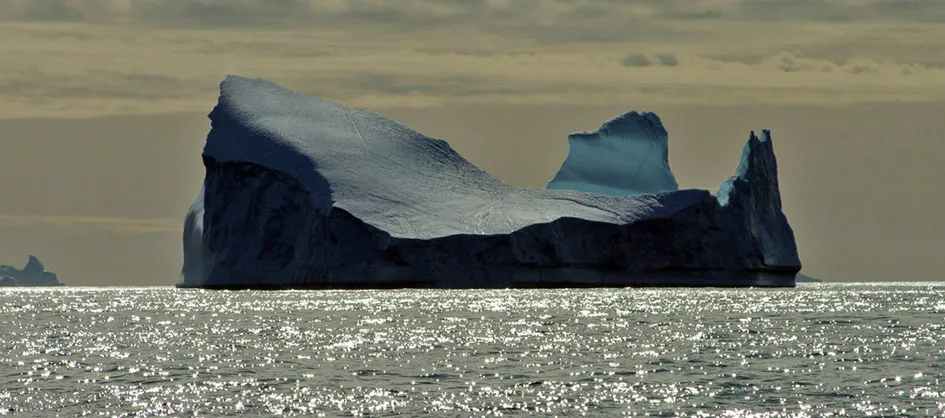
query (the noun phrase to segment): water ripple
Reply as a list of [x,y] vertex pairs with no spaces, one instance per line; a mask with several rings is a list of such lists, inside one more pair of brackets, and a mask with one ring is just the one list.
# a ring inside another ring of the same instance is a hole
[[161,288],[0,289],[0,414],[146,416],[266,414],[334,416],[441,415],[605,415],[722,416],[945,415],[945,285],[926,283],[862,285],[821,284],[789,289],[640,289],[445,291],[430,290],[348,291],[218,292]]

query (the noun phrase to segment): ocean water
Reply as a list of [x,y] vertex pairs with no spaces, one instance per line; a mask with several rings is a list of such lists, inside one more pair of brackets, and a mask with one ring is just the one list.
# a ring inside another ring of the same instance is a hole
[[649,416],[945,416],[945,283],[912,284],[805,284],[793,289],[641,289],[442,291],[435,290],[238,292],[142,288],[3,289],[0,294],[0,413],[21,416],[171,416],[194,415],[414,416],[429,413],[439,416]]

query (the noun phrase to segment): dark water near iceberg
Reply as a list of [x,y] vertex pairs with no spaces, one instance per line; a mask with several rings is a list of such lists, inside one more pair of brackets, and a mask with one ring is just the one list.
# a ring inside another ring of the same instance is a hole
[[945,283],[860,285],[804,284],[795,289],[607,289],[603,290],[218,292],[164,288],[117,288],[3,289],[0,295],[0,412],[22,416],[81,415],[132,416],[271,414],[342,416],[413,416],[427,412],[442,416],[544,415],[777,416],[931,416],[945,413]]

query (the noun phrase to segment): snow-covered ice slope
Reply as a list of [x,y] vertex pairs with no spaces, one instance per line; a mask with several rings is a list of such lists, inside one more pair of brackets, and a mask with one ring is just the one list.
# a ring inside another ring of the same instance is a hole
[[607,121],[597,131],[573,133],[568,138],[570,147],[569,154],[556,175],[548,185],[548,189],[563,189],[611,195],[641,195],[678,190],[678,185],[668,163],[668,134],[657,115],[650,112],[640,113],[632,111]]
[[774,153],[757,158],[771,158],[770,165],[752,164],[735,182],[725,207],[706,190],[687,190],[632,196],[612,196],[567,190],[522,189],[507,185],[462,159],[445,141],[429,138],[381,115],[298,94],[264,80],[229,76],[222,82],[219,103],[211,113],[212,128],[203,153],[207,176],[185,220],[184,265],[180,286],[237,288],[352,287],[486,287],[603,286],[648,284],[793,285],[794,273],[799,270],[793,236],[775,248],[762,247],[768,235],[752,233],[770,227],[763,222],[781,222],[790,231],[783,217],[772,220],[764,212],[758,222],[742,218],[755,215],[752,199],[757,190],[770,192]]

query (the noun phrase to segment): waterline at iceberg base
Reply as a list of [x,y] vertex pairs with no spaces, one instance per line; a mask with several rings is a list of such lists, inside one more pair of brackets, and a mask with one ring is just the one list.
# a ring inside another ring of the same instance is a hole
[[380,115],[292,92],[265,80],[228,76],[221,84],[220,100],[209,116],[213,124],[202,155],[206,170],[205,180],[186,217],[184,232],[184,263],[179,287],[240,289],[449,287],[457,288],[641,286],[792,286],[800,266],[793,231],[782,213],[776,163],[770,133],[750,134],[734,176],[724,181],[715,196],[704,190],[678,190],[668,164],[667,134],[656,114],[631,112],[606,122],[598,131],[571,135],[571,153],[547,189],[515,188],[468,163],[444,141],[425,136]]

